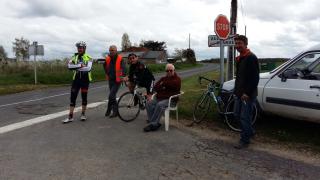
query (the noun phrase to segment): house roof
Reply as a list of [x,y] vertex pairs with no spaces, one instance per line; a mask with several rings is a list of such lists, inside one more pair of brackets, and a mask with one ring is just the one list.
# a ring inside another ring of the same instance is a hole
[[131,52],[137,52],[144,51],[148,51],[148,49],[144,47],[129,47],[131,48],[127,48],[126,51]]
[[120,53],[122,56],[127,58],[130,53],[134,53],[135,54],[140,58],[147,59],[156,59],[161,58],[161,56],[165,54],[164,51],[141,51],[133,52],[135,51],[132,51],[128,52],[122,52]]
[[123,57],[127,58],[129,54],[133,53],[137,55],[138,57],[142,57],[143,56],[145,52],[143,51],[135,52],[132,51],[128,52],[122,52],[119,54]]
[[148,51],[143,57],[143,58],[148,59],[153,59],[158,58],[165,53],[163,52],[165,51]]

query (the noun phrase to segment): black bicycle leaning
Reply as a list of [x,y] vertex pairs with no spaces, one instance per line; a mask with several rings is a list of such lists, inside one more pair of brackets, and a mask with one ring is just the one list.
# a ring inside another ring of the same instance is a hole
[[[206,89],[196,102],[194,106],[193,113],[193,122],[198,123],[199,123],[206,117],[208,113],[211,109],[212,103],[213,102],[216,104],[218,112],[224,119],[225,122],[232,130],[240,132],[241,130],[241,126],[240,121],[236,118],[234,118],[234,95],[232,91],[230,91],[220,88],[219,84],[214,80],[211,80],[201,76],[198,78],[200,85],[201,83],[202,78],[203,79],[209,82]],[[258,113],[258,109],[254,103],[253,110],[252,124],[254,124],[256,121]]]
[[118,101],[118,108],[119,118],[124,121],[127,122],[129,122],[135,120],[138,116],[140,112],[140,110],[144,110],[146,106],[147,99],[145,95],[143,95],[145,91],[145,89],[144,87],[140,87],[137,85],[136,85],[133,92],[128,91],[121,95]]

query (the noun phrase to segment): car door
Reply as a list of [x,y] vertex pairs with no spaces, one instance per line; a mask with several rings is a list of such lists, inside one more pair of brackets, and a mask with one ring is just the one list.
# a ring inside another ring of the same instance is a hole
[[265,111],[274,113],[283,116],[301,120],[320,121],[320,52],[310,52],[301,56],[293,63],[289,65],[282,70],[267,83],[264,89],[263,94],[263,104]]

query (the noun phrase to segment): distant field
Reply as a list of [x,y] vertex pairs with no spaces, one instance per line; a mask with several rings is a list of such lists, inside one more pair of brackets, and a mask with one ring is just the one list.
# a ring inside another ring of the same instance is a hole
[[[4,64],[0,64],[0,95],[3,94],[13,93],[36,89],[40,88],[44,88],[50,86],[54,86],[68,84],[72,81],[73,72],[67,69],[66,62],[58,61],[52,61],[50,62],[38,62],[37,67],[37,80],[38,84],[34,86],[34,69],[33,62],[23,62]],[[102,64],[98,64],[94,63],[92,71],[93,79],[95,81],[101,81],[105,80],[105,75],[104,70]],[[149,64],[148,67],[153,73],[164,72],[165,68],[165,64]],[[196,67],[202,65],[200,64],[175,63],[175,65],[177,70],[188,69]]]

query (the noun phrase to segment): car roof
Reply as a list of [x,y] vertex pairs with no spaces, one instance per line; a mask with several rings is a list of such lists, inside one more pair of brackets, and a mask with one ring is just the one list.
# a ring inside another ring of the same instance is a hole
[[317,45],[310,47],[312,48],[307,49],[307,51],[316,51],[320,50],[320,44],[317,44]]

